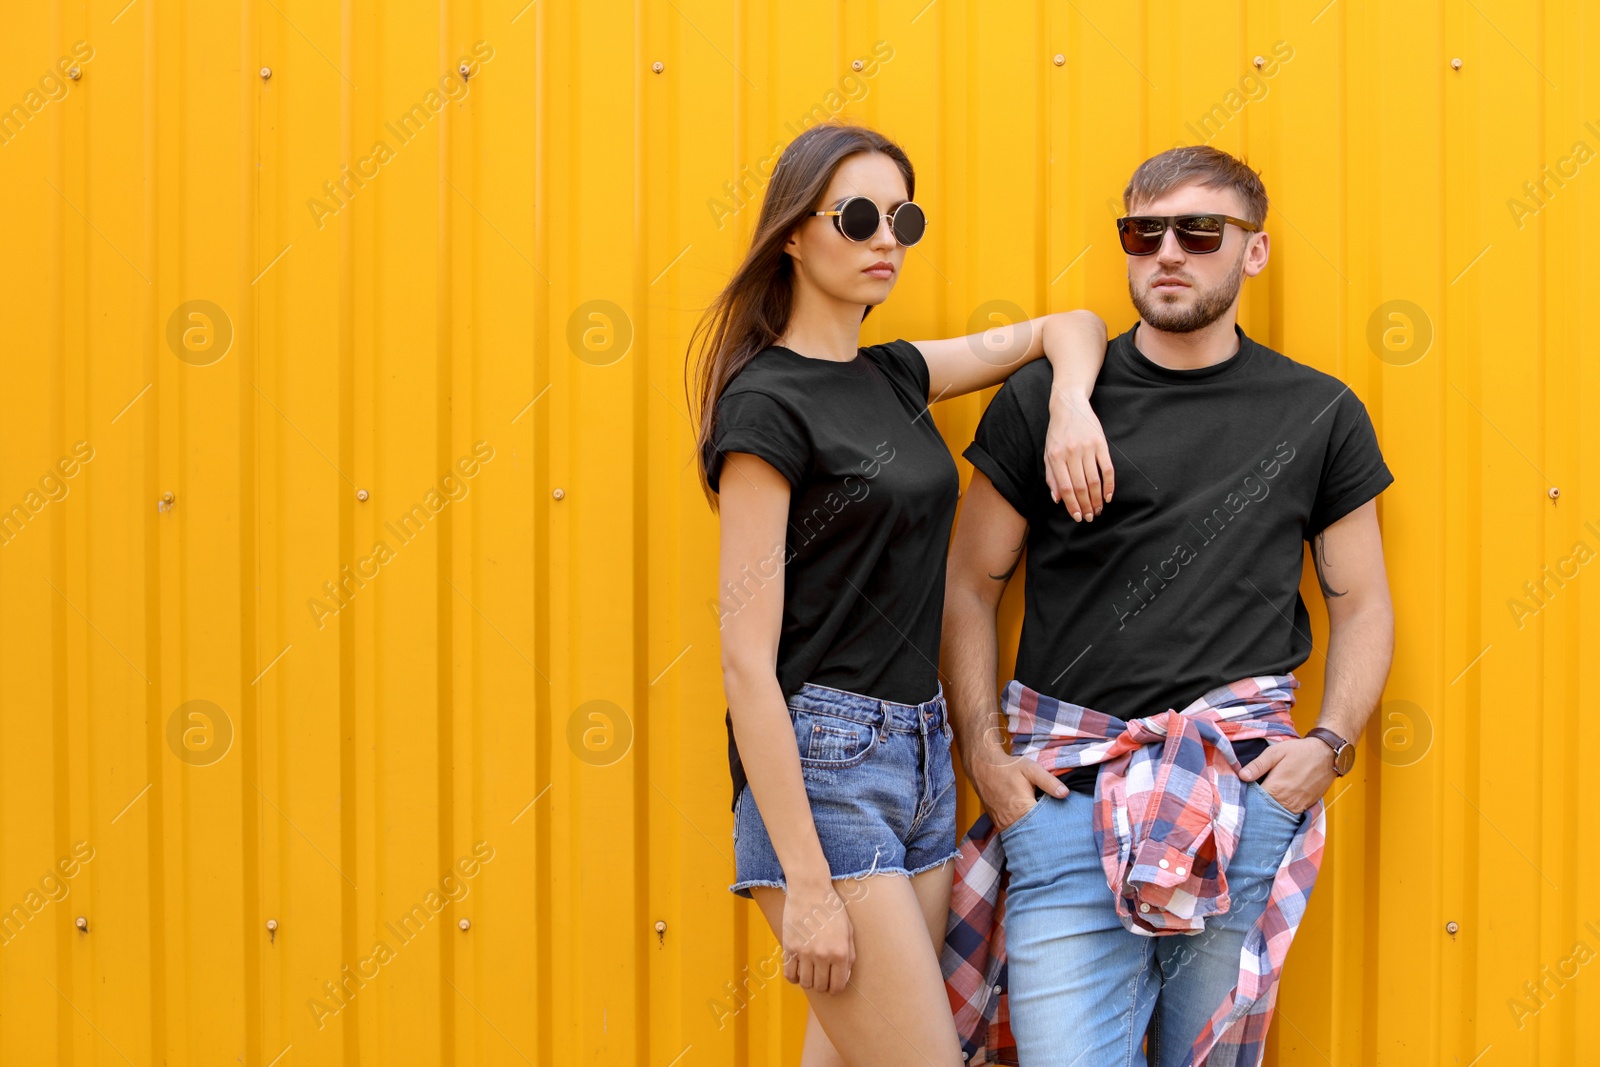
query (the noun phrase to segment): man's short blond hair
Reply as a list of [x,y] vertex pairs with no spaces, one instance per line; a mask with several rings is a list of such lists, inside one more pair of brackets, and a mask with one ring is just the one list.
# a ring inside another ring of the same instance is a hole
[[1131,212],[1135,203],[1148,204],[1183,186],[1193,184],[1205,187],[1230,189],[1237,193],[1243,207],[1243,216],[1258,226],[1263,226],[1268,210],[1268,198],[1259,174],[1245,163],[1228,153],[1206,145],[1175,147],[1147,159],[1136,168],[1124,193],[1125,209]]

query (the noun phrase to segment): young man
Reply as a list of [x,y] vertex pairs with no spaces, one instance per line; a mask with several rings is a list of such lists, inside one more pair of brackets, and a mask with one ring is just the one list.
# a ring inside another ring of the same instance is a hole
[[[1040,460],[1048,412],[1050,375],[1024,367],[998,391],[964,454],[975,466],[949,556],[943,644],[947,689],[963,764],[985,806],[959,857],[943,968],[970,1062],[1095,1065],[1146,1064],[1166,1065],[1259,1063],[1283,961],[1321,862],[1324,794],[1354,758],[1353,744],[1380,695],[1391,663],[1393,626],[1374,497],[1392,482],[1363,403],[1342,382],[1252,341],[1235,323],[1241,286],[1268,264],[1267,195],[1255,171],[1213,147],[1183,147],[1157,155],[1137,168],[1123,196],[1130,216],[1118,221],[1138,323],[1111,342],[1093,396],[1117,469],[1094,521],[1077,525],[1051,504]],[[1290,716],[1298,667],[1313,651],[1310,617],[1298,591],[1307,541],[1330,618],[1325,693],[1315,728],[1301,738]],[[1025,611],[1015,676],[996,701],[996,606],[1026,551]],[[1002,709],[1012,751],[1001,746]]]

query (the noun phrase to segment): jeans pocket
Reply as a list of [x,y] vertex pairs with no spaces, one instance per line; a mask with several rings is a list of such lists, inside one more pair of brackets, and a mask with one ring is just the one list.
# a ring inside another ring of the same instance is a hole
[[836,769],[858,765],[867,759],[877,746],[879,736],[876,727],[870,724],[806,708],[792,708],[796,740],[803,767]]
[[1303,816],[1304,812],[1295,812],[1289,809],[1270,792],[1261,781],[1259,780],[1249,783],[1254,787],[1260,790],[1267,802],[1280,812],[1297,821]]
[[1033,816],[1043,805],[1048,794],[1036,798],[1032,806],[1021,816],[999,831],[1002,841],[1012,831],[1019,827]]

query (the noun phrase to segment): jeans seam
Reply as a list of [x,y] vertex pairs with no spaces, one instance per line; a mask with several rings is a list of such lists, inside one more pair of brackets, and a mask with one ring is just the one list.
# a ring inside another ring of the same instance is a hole
[[1137,1012],[1139,986],[1151,957],[1151,952],[1142,952],[1140,969],[1133,978],[1124,1026],[1127,1041],[1124,1056],[1124,1066],[1129,1067],[1134,1063],[1135,1038],[1133,1022]]

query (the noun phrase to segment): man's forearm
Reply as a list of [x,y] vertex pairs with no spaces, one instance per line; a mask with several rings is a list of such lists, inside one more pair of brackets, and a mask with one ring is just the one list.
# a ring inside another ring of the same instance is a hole
[[999,726],[996,681],[998,650],[996,626],[996,607],[977,595],[959,587],[947,589],[940,654],[950,683],[946,698],[963,764],[970,769],[973,760],[1004,754]]
[[1327,679],[1318,724],[1355,743],[1384,689],[1392,661],[1394,630],[1393,613],[1385,604],[1374,604],[1330,624]]

